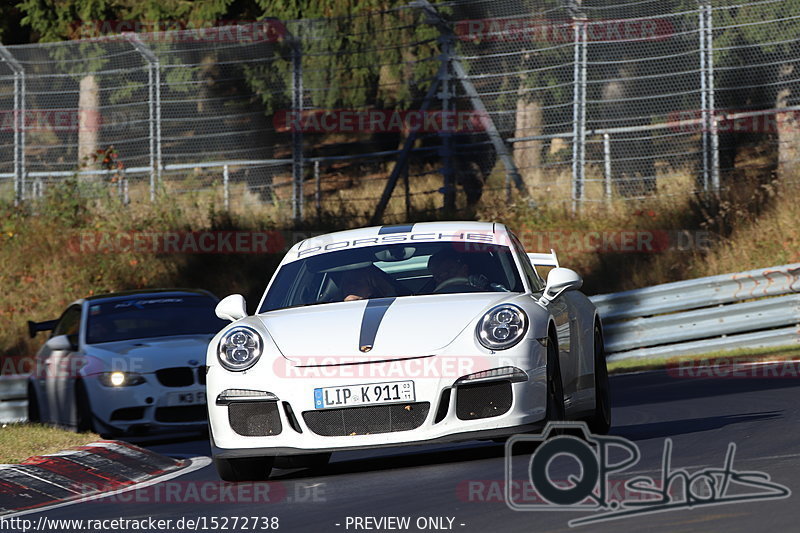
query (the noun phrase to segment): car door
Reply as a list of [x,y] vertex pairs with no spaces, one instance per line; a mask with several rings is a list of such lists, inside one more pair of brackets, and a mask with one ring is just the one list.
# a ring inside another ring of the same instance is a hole
[[[51,350],[46,344],[43,350],[43,362],[45,374],[45,392],[48,416],[48,422],[59,424],[69,425],[75,396],[71,393],[74,378],[71,374],[75,371],[72,361],[76,353],[71,350]],[[50,338],[61,335],[67,335],[76,347],[78,343],[82,314],[80,304],[74,304],[63,313],[52,333]]]

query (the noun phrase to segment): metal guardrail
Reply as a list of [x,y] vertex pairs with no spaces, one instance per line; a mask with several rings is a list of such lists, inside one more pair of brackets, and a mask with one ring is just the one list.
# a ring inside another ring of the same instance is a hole
[[0,423],[21,422],[27,420],[27,375],[14,375],[0,376]]
[[714,351],[744,348],[761,348],[790,345],[800,345],[800,263],[665,284],[629,291],[592,297],[603,321],[606,338],[606,346],[610,361],[636,357],[663,357],[706,353]]

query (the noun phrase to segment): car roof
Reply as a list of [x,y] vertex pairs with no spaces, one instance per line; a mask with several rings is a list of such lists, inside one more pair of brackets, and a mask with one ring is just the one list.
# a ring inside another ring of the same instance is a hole
[[147,296],[168,297],[193,295],[208,296],[215,300],[219,300],[216,296],[208,291],[200,289],[143,289],[139,290],[122,291],[89,296],[74,303],[105,301],[116,301],[128,299],[135,297]]
[[[340,249],[339,243],[352,243],[357,246],[373,243],[381,243],[386,244],[402,242],[406,240],[416,240],[420,242],[436,240],[444,241],[451,240],[457,241],[462,240],[465,235],[477,235],[481,237],[480,242],[498,242],[507,243],[506,235],[507,231],[506,227],[502,224],[491,222],[459,221],[445,221],[443,222],[429,222],[376,226],[342,231],[314,236],[299,242],[292,247],[287,254],[284,262],[292,261],[299,258]],[[424,236],[420,234],[435,235],[429,238],[412,239],[411,235]]]

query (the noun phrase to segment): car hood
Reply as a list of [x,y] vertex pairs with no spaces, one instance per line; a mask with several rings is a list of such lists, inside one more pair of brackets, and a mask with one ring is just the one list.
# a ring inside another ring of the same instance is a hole
[[89,345],[86,347],[87,363],[86,372],[90,373],[114,370],[118,370],[142,373],[150,373],[163,368],[197,366],[204,363],[208,344],[214,335],[198,335],[136,339]]
[[[399,359],[431,355],[440,352],[480,315],[488,308],[508,298],[510,293],[477,293],[473,294],[433,295],[341,302],[268,312],[258,316],[283,355],[301,365],[313,358],[309,364],[320,364],[319,358],[332,358]],[[366,352],[360,349],[366,345],[372,345]]]

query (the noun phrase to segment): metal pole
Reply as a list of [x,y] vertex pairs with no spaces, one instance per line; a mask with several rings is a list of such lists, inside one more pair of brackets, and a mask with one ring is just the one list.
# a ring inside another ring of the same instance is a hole
[[25,112],[25,72],[23,67],[5,46],[0,42],[0,60],[8,64],[13,73],[14,93],[14,104],[13,166],[15,179],[14,186],[14,197],[15,205],[19,205],[25,198]]
[[[302,131],[298,128],[292,128],[292,153],[293,193],[292,204],[294,221],[299,222],[303,217],[303,142]],[[299,39],[287,32],[291,46],[292,62],[292,110],[295,116],[301,116],[303,109],[303,93],[302,52]]]
[[705,32],[706,20],[705,5],[701,4],[698,11],[699,15],[700,57],[701,108],[702,132],[701,130],[703,174],[703,190],[708,192],[709,186],[709,135],[710,122],[708,115],[708,102],[706,54],[706,30]]
[[320,163],[317,159],[314,163],[314,170],[315,192],[315,207],[317,219],[320,220],[322,215],[321,200],[321,190],[320,167]]
[[713,30],[712,7],[709,1],[705,6],[707,13],[706,32],[707,30],[707,58],[708,80],[707,84],[709,113],[711,118],[711,173],[712,187],[715,192],[719,192],[720,188],[719,161],[719,150],[718,123],[715,111],[714,73],[713,48]]
[[611,148],[610,135],[604,132],[603,137],[604,168],[604,178],[605,198],[607,203],[610,204],[612,197],[612,178],[611,155]]
[[155,92],[155,141],[156,153],[155,157],[156,177],[155,190],[162,186],[162,170],[163,166],[162,161],[161,121],[161,83],[160,62],[156,56],[153,66],[155,77],[154,94]]
[[150,198],[151,203],[155,200],[157,186],[160,181],[161,174],[160,109],[160,71],[158,57],[140,39],[136,33],[127,32],[122,34],[142,56],[148,64],[148,118],[149,134]]
[[230,206],[229,181],[229,167],[226,163],[223,167],[223,197],[224,209],[229,212]]
[[407,222],[410,218],[411,210],[410,200],[411,201],[410,195],[410,191],[409,170],[407,164],[404,169],[403,177],[404,179],[404,185],[405,207],[406,218]]
[[445,126],[448,117],[451,111],[451,78],[449,65],[452,57],[452,41],[449,33],[442,33],[439,38],[442,48],[441,61],[442,65],[440,81],[441,89],[438,95],[442,103],[443,121],[439,135],[442,141],[439,154],[442,159],[441,171],[443,178],[443,211],[452,213],[455,209],[455,189],[453,165],[453,132],[448,130]]
[[573,87],[573,130],[572,193],[572,211],[574,214],[577,210],[579,190],[578,179],[579,174],[580,128],[579,124],[580,120],[580,107],[579,103],[580,93],[580,84],[579,80],[580,74],[580,30],[578,22],[574,20],[573,23],[574,42]]
[[585,176],[586,142],[586,123],[587,119],[586,110],[587,63],[587,35],[588,33],[586,21],[581,21],[581,61],[580,66],[581,70],[580,87],[581,92],[580,105],[580,127],[579,178],[578,182],[579,186],[578,202],[582,203],[585,196]]

